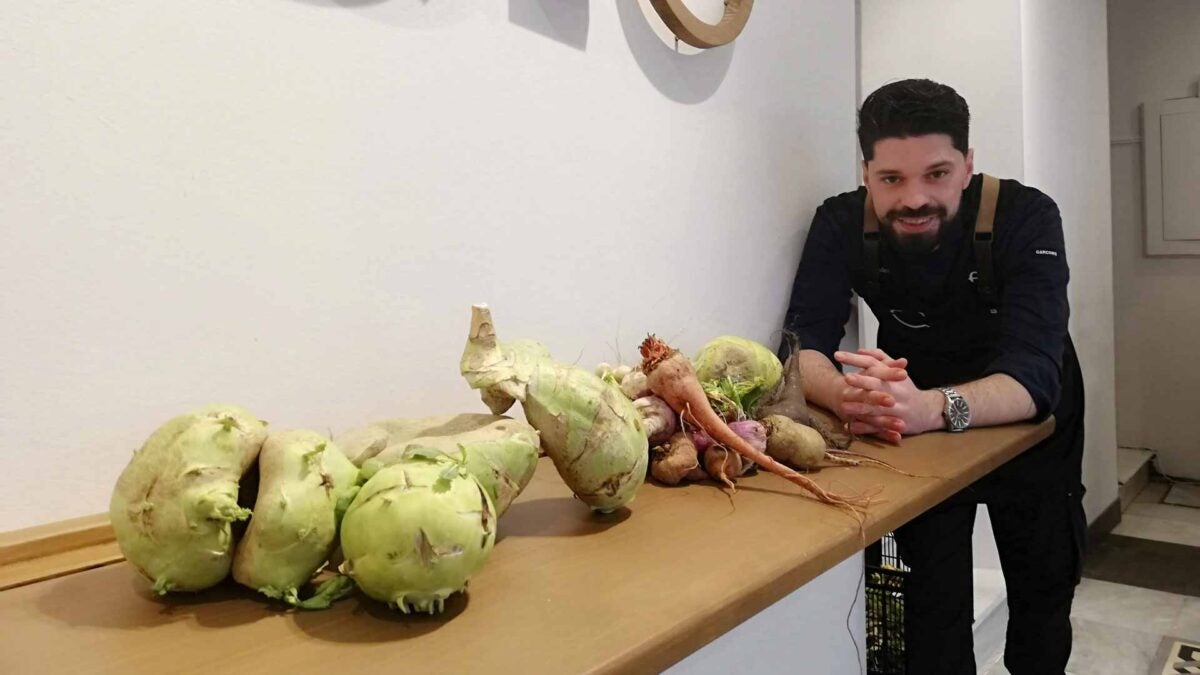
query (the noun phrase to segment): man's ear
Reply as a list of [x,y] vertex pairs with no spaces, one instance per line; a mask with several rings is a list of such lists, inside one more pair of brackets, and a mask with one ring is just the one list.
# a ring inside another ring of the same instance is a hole
[[862,183],[865,187],[867,184],[868,168],[866,159],[862,163]]
[[964,181],[965,181],[962,189],[966,189],[974,173],[974,148],[969,148],[966,154],[965,162],[966,174]]

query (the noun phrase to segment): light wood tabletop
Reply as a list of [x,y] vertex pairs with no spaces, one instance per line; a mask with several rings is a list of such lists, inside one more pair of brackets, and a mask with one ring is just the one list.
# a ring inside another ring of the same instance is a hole
[[[865,466],[829,468],[810,474],[824,488],[840,492],[878,491],[862,529],[847,513],[802,496],[798,487],[767,473],[742,478],[734,495],[709,483],[670,488],[647,482],[628,508],[607,516],[595,515],[571,496],[547,459],[542,459],[532,483],[500,521],[496,548],[465,594],[452,597],[442,616],[407,616],[355,594],[324,612],[294,612],[230,583],[199,594],[158,598],[128,564],[121,562],[0,592],[0,673],[260,673],[502,673],[659,672],[1050,434],[1053,420],[1037,425],[1026,424],[906,438],[900,448],[855,443],[851,449],[885,459],[920,478]],[[814,621],[840,620],[845,617],[813,617]]]

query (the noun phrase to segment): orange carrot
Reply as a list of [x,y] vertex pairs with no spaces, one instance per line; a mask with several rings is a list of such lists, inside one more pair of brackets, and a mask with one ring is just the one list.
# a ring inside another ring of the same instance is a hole
[[648,375],[648,384],[652,392],[664,400],[687,420],[704,431],[713,439],[767,470],[803,488],[822,502],[853,509],[863,509],[870,501],[866,497],[846,496],[828,492],[809,478],[781,464],[763,452],[756,449],[730,429],[711,407],[691,364],[686,357],[651,334],[639,347],[643,358],[642,369]]

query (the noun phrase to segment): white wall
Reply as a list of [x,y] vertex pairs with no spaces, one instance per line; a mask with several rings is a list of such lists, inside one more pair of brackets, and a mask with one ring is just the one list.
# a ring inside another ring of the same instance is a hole
[[563,360],[585,363],[633,357],[637,341],[653,330],[688,350],[725,331],[767,341],[780,324],[808,220],[820,199],[854,185],[855,7],[841,0],[757,4],[747,30],[734,45],[695,56],[675,55],[656,37],[633,2],[273,0],[255,2],[180,0],[170,3],[6,3],[0,6],[0,148],[0,325],[0,453],[0,531],[106,510],[112,485],[134,447],[170,416],[211,401],[239,402],[278,428],[303,426],[336,433],[376,418],[483,409],[456,372],[472,302],[490,302],[502,338],[539,337]]
[[1200,333],[1200,303],[1196,298],[1200,280],[1200,258],[1145,257],[1141,143],[1131,141],[1141,136],[1139,105],[1146,101],[1195,96],[1200,84],[1200,3],[1193,0],[1109,0],[1108,43],[1110,63],[1112,206],[1116,332],[1116,380],[1117,436],[1121,445],[1154,449],[1159,459],[1159,469],[1170,475],[1200,479],[1200,445],[1191,422],[1200,406],[1200,366],[1194,355],[1195,336]]
[[1108,113],[1108,65],[1105,5],[1094,0],[1021,0],[1025,182],[1039,188],[1056,200],[1062,216],[1071,280],[1068,290],[1071,312],[1070,328],[1079,356],[1086,390],[1084,484],[1089,488],[1083,504],[1091,521],[1117,499],[1116,444],[1114,377],[1113,260],[1109,154],[1107,145]]
[[928,78],[953,87],[964,97],[971,109],[971,146],[975,148],[976,170],[1018,179],[1023,176],[1021,32],[1020,6],[1017,0],[997,2],[985,0],[862,0],[862,97],[891,81],[912,78]]

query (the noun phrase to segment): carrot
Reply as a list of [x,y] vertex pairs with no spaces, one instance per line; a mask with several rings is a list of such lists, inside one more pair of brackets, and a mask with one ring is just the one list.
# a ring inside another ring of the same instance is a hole
[[651,334],[642,342],[640,349],[643,359],[642,370],[647,373],[649,386],[652,392],[664,400],[687,420],[703,430],[714,440],[767,470],[803,488],[820,501],[857,511],[867,506],[869,499],[865,497],[841,495],[829,492],[807,477],[781,464],[737,435],[712,409],[691,364],[685,356]]

